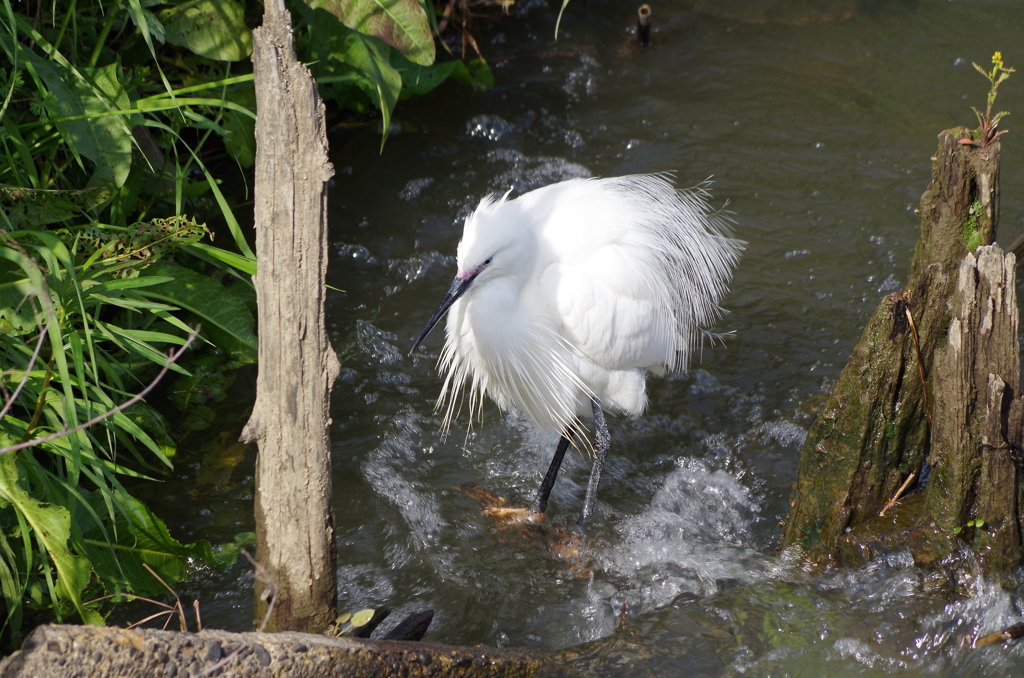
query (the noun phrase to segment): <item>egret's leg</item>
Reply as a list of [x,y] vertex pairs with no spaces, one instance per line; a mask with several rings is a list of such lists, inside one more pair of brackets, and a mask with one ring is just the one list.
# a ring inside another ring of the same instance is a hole
[[562,435],[559,442],[548,470],[543,480],[536,499],[530,511],[537,514],[545,513],[549,497],[570,441],[568,435]]
[[595,423],[595,441],[593,465],[586,493],[583,507],[576,527],[581,531],[592,515],[595,507],[598,487],[605,460],[610,446],[610,438],[607,426],[598,398],[592,398],[592,405]]

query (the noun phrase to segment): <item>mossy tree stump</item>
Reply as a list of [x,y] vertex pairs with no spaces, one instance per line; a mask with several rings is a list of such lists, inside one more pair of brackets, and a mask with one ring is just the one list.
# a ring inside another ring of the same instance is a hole
[[[974,442],[985,432],[986,408],[977,405],[989,399],[988,374],[994,371],[1004,383],[1003,394],[1009,404],[1017,395],[1020,367],[1015,338],[982,341],[989,349],[996,340],[1004,343],[998,369],[967,355],[973,381],[935,378],[936,351],[946,344],[961,263],[969,253],[994,241],[999,215],[999,143],[982,148],[971,143],[971,131],[960,128],[940,133],[929,186],[919,206],[920,232],[906,288],[883,299],[809,432],[801,453],[798,480],[783,537],[783,546],[799,546],[811,560],[825,565],[872,555],[865,543],[884,543],[886,548],[905,546],[913,528],[935,519],[934,530],[916,530],[914,556],[926,560],[925,553],[948,553],[958,538],[952,530],[966,524],[980,510],[1007,517],[1016,524],[1017,501],[1008,507],[1008,494],[996,497],[976,483],[967,483],[957,473],[995,474],[980,484],[1007,480],[998,474],[1012,473],[1015,488],[1016,470],[1005,466],[1005,446],[997,464],[989,466],[978,442],[954,461],[946,454],[952,426]],[[910,478],[909,492],[915,489],[926,460],[935,465],[934,492],[909,500],[885,518],[878,515]],[[987,559],[990,565],[1019,561],[1019,542],[1009,537],[1009,527],[996,539],[1004,555]],[[949,417],[949,404],[956,400],[974,403],[958,422],[945,419],[932,428],[928,418]],[[985,288],[1003,294],[1001,303],[979,302],[1009,310],[1004,281]],[[942,498],[948,482],[958,483],[955,498]],[[978,327],[964,324],[960,335],[978,332]],[[974,382],[981,378],[980,397]],[[1010,405],[1002,405],[1004,415],[1010,413]]]

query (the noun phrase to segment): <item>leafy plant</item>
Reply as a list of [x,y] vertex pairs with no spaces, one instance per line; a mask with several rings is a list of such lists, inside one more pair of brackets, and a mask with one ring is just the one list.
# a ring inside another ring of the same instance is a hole
[[142,225],[117,239],[110,232],[85,229],[75,232],[16,231],[2,234],[6,246],[0,253],[0,299],[21,297],[19,304],[4,304],[5,332],[0,341],[4,401],[0,430],[0,583],[8,628],[17,634],[27,600],[62,619],[71,614],[90,622],[102,622],[102,608],[84,602],[87,593],[98,586],[108,595],[159,593],[163,588],[142,565],[151,566],[166,581],[180,581],[190,562],[223,563],[207,542],[184,546],[172,539],[161,521],[125,492],[119,477],[151,478],[169,468],[176,450],[165,418],[141,400],[119,411],[119,405],[141,390],[162,366],[189,376],[189,370],[168,362],[160,346],[186,346],[193,332],[177,313],[187,308],[193,317],[230,332],[238,359],[253,360],[255,340],[251,313],[247,325],[230,303],[209,305],[227,294],[210,277],[181,275],[178,265],[157,261],[206,232],[193,222],[177,220]]
[[[190,362],[211,355],[225,367],[255,361],[254,319],[245,304],[204,271],[209,265],[244,284],[256,265],[238,222],[201,154],[211,147],[232,153],[240,166],[252,161],[243,135],[255,117],[244,93],[252,75],[231,75],[230,59],[246,58],[252,41],[239,4],[190,2],[155,13],[138,3],[58,1],[46,17],[26,17],[4,0],[0,9],[0,223],[0,509],[0,585],[4,630],[16,639],[28,609],[99,623],[108,607],[88,595],[155,594],[163,589],[146,566],[168,582],[182,579],[191,563],[229,561],[205,542],[185,546],[172,539],[161,521],[123,489],[122,478],[155,478],[169,470],[176,447],[167,418],[136,396],[152,389],[152,379],[167,370],[191,377]],[[240,254],[203,243],[210,230],[183,215],[188,209],[218,214]],[[169,346],[183,353],[200,323],[205,344],[170,364],[164,353]],[[232,38],[211,46],[209,34],[189,29],[212,20]],[[180,40],[192,51],[168,51],[160,45]]]
[[376,107],[382,115],[382,149],[387,137],[393,111],[399,100],[428,93],[449,78],[483,90],[493,86],[493,76],[482,57],[465,63],[459,59],[434,64],[435,52],[431,24],[435,24],[430,6],[417,0],[394,0],[386,4],[373,0],[306,0],[295,5],[292,12],[300,19],[296,28],[297,49],[301,57],[312,61],[311,68],[323,96],[355,111],[364,111],[371,106]]
[[[238,551],[176,542],[159,519],[124,490],[122,478],[154,479],[170,469],[177,447],[167,417],[142,399],[168,370],[175,374],[158,385],[186,427],[201,428],[212,419],[204,401],[221,397],[235,367],[256,361],[253,313],[242,299],[250,295],[256,260],[209,159],[229,158],[240,169],[251,167],[255,159],[253,78],[248,61],[259,3],[236,0],[189,0],[158,4],[133,0],[54,0],[46,12],[0,0],[0,435],[0,593],[4,631],[16,638],[28,610],[101,623],[109,600],[156,594],[186,575],[191,562],[225,563]],[[395,0],[386,6],[373,0],[331,1],[298,6],[297,46],[320,80],[321,91],[349,110],[381,109],[385,138],[395,104],[404,97],[425,94],[449,77],[486,88],[492,80],[485,61],[435,63],[433,9],[417,0]],[[212,233],[189,214],[215,218],[230,237],[233,251],[211,245]]]
[[975,528],[979,529],[983,529],[985,525],[984,521],[981,519],[972,519],[963,526],[958,526],[953,529],[954,534],[959,535],[965,527],[966,528],[971,529]]
[[993,114],[992,110],[996,99],[999,85],[1009,78],[1014,69],[1005,67],[1001,52],[997,51],[992,58],[992,71],[987,71],[977,64],[972,62],[973,67],[990,82],[990,89],[988,93],[986,109],[984,113],[972,106],[979,122],[979,128],[976,134],[977,144],[985,148],[1008,130],[997,130],[999,123],[1009,113],[1004,111]]

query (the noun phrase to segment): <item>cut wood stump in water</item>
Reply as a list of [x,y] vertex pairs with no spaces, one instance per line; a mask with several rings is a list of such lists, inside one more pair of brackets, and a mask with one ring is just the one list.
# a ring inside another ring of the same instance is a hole
[[[988,571],[1005,571],[1020,561],[1020,523],[1016,470],[1009,452],[1019,450],[1020,429],[1019,400],[1020,369],[1012,256],[979,247],[993,243],[999,218],[999,142],[984,148],[972,144],[969,130],[959,128],[941,133],[929,185],[919,207],[920,232],[906,288],[882,300],[808,434],[801,453],[798,479],[783,537],[783,547],[800,547],[808,558],[820,564],[857,564],[881,551],[909,547],[919,563],[933,562],[962,546],[976,549]],[[892,499],[908,493],[897,505]]]

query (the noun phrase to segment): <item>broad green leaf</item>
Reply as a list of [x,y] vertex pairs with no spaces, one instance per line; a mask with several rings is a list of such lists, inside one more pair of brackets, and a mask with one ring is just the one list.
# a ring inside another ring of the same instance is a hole
[[35,538],[46,552],[57,574],[57,579],[50,593],[59,610],[62,603],[70,603],[83,620],[95,620],[95,614],[88,614],[80,596],[91,579],[92,569],[88,559],[72,554],[68,547],[68,541],[71,535],[70,514],[65,507],[41,502],[31,497],[18,483],[19,475],[15,454],[7,454],[0,457],[0,499],[14,508],[30,527]]
[[169,44],[182,46],[203,57],[225,61],[238,61],[248,58],[252,51],[252,35],[244,20],[244,7],[235,0],[192,0],[162,11],[157,16],[164,29],[164,38]]
[[89,183],[90,187],[123,185],[131,166],[132,137],[121,111],[129,108],[129,98],[117,78],[119,66],[115,64],[95,69],[80,69],[79,73],[74,73],[57,62],[45,60],[27,49],[25,53],[33,68],[55,98],[62,118],[57,122],[67,130],[68,136],[66,140],[74,151],[95,163],[96,167]]
[[[171,536],[164,522],[139,501],[121,491],[113,491],[117,513],[112,530],[108,530],[106,536],[93,521],[84,530],[84,550],[95,565],[97,573],[107,584],[109,589],[124,590],[143,595],[156,595],[167,590],[143,567],[143,562],[153,568],[167,584],[172,586],[186,577],[192,568],[192,562],[213,565],[221,564],[226,558],[218,555],[206,540],[190,544],[183,544]],[[94,499],[92,503],[97,513],[105,509]]]
[[306,0],[309,7],[325,9],[339,18],[343,24],[354,31],[379,38],[399,51],[410,60],[422,66],[430,66],[434,61],[434,37],[431,33],[427,13],[417,0]]
[[401,99],[425,95],[449,78],[468,84],[478,90],[484,91],[493,87],[494,82],[493,75],[484,60],[478,59],[467,63],[456,60],[424,66],[411,62],[396,51],[392,51],[390,57],[390,65],[400,74],[402,83]]
[[468,62],[458,62],[451,75],[452,79],[469,85],[480,91],[486,91],[493,88],[495,83],[494,76],[486,61],[482,59],[475,59]]
[[8,187],[0,187],[0,208],[5,211],[13,227],[18,228],[37,227],[70,219],[107,201],[114,193],[112,188],[105,186],[75,190],[45,190]]
[[447,79],[461,62],[452,61],[426,66],[420,65],[403,58],[398,52],[393,51],[391,57],[391,65],[400,74],[402,81],[401,99],[425,95]]
[[234,91],[227,95],[231,102],[243,106],[246,110],[246,115],[234,109],[225,109],[223,116],[223,128],[226,132],[225,145],[228,151],[240,166],[247,169],[254,165],[256,152],[255,135],[255,121],[250,111],[255,111],[255,88],[250,85]]
[[312,68],[319,82],[321,75],[335,75],[338,71],[353,70],[357,76],[355,84],[369,96],[382,113],[383,131],[382,148],[390,125],[390,118],[402,88],[402,76],[390,65],[390,52],[392,48],[379,39],[348,28],[337,21],[326,10],[316,9],[308,17],[311,33],[311,46],[314,56],[321,61]]
[[173,278],[170,282],[137,290],[137,294],[154,301],[172,304],[195,315],[202,324],[202,334],[208,338],[219,348],[230,354],[237,360],[248,363],[256,361],[257,341],[254,333],[255,321],[252,314],[240,300],[213,279],[176,264],[159,262],[146,269],[148,274]]
[[367,608],[359,611],[352,615],[351,620],[352,626],[357,627],[365,626],[373,617],[375,613],[374,609]]
[[46,288],[41,272],[31,259],[13,248],[0,247],[0,261],[0,275],[0,335],[9,334],[17,336],[33,331],[46,322],[47,314],[35,298]]
[[322,8],[337,17],[348,27],[361,33],[379,38],[400,52],[412,62],[425,66],[432,64],[435,58],[434,40],[426,13],[418,0],[306,0],[312,8]]

